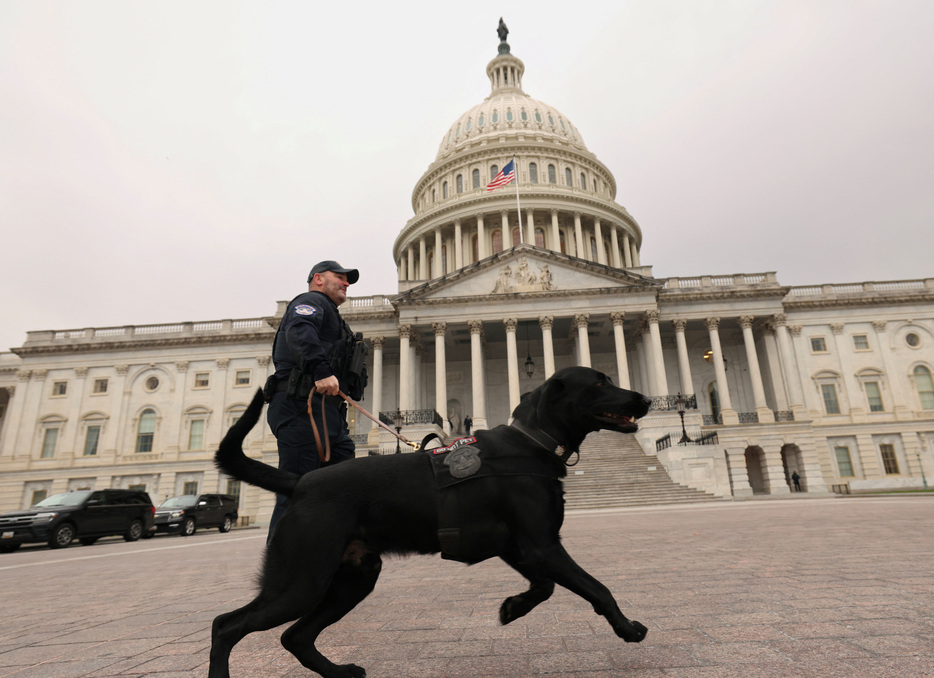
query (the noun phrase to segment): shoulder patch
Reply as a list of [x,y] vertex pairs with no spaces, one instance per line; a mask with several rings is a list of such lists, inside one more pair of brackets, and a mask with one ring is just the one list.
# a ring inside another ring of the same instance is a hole
[[299,315],[308,316],[315,314],[316,309],[312,306],[303,304],[295,307],[294,312]]

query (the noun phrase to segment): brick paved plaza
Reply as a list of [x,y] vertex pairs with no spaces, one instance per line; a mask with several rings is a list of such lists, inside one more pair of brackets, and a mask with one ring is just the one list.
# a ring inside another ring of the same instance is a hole
[[[496,623],[500,599],[525,589],[522,578],[497,560],[469,568],[433,557],[388,560],[376,590],[358,609],[323,635],[319,645],[334,661],[363,664],[370,678],[608,677],[675,678],[826,676],[909,677],[934,675],[934,496],[810,500],[801,499],[574,514],[568,516],[562,535],[570,553],[613,591],[625,614],[646,624],[650,634],[640,646],[622,643],[584,601],[562,589],[526,617],[505,628]],[[249,601],[265,535],[260,529],[244,529],[222,535],[213,530],[190,538],[164,537],[133,543],[111,540],[57,551],[35,547],[0,556],[3,614],[0,623],[0,676],[22,678],[141,676],[160,678],[206,676],[212,618]],[[281,629],[247,637],[233,652],[233,678],[312,677],[277,641]]]

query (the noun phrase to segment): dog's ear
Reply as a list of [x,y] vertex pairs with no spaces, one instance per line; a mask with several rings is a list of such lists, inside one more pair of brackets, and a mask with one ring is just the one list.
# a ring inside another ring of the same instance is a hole
[[558,399],[564,394],[566,387],[563,379],[552,377],[543,386],[536,390],[533,394],[538,396],[536,404],[536,414],[539,421],[547,421],[555,414],[554,406]]

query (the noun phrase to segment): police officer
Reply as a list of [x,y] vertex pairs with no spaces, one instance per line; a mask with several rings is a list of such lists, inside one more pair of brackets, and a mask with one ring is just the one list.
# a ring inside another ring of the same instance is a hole
[[[280,469],[303,475],[324,465],[331,465],[354,457],[355,448],[346,423],[346,403],[338,394],[339,390],[356,400],[360,399],[366,383],[365,350],[361,335],[353,335],[339,314],[338,307],[346,300],[347,288],[359,279],[358,270],[345,268],[332,259],[315,264],[308,277],[309,289],[292,300],[283,314],[273,345],[275,372],[266,383],[265,395],[268,403],[267,421],[277,440]],[[321,418],[321,399],[325,402],[324,410],[327,434],[330,440],[331,458],[327,464],[320,461],[313,431],[308,414],[308,397],[312,395],[311,411],[319,432],[323,435],[324,427]],[[288,498],[278,494],[270,523],[270,538],[276,524],[288,506]]]

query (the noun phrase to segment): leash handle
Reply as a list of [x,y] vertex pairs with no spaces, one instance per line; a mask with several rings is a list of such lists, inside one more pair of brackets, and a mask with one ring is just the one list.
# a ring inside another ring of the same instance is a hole
[[323,394],[321,398],[321,411],[322,425],[324,429],[324,437],[325,443],[323,447],[317,426],[316,425],[312,411],[312,400],[314,393],[313,391],[308,398],[307,405],[307,409],[314,435],[319,458],[323,464],[330,461],[330,440],[327,434],[327,426],[325,410],[325,400]]

